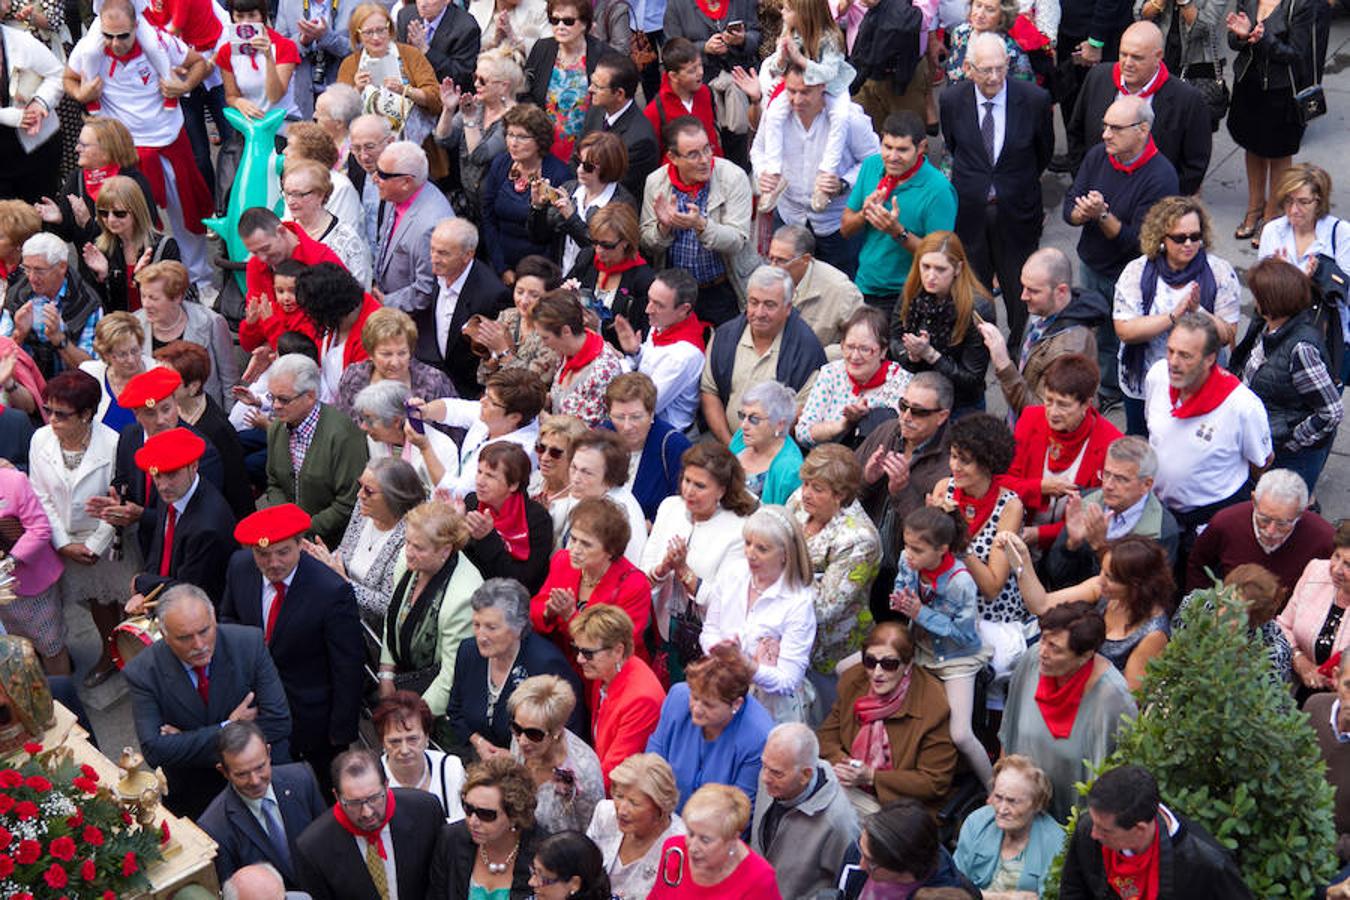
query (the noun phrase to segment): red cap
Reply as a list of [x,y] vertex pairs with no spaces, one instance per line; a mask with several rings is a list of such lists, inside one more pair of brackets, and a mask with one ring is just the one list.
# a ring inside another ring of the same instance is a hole
[[255,546],[265,549],[272,543],[298,536],[308,531],[311,525],[311,517],[293,502],[262,509],[249,515],[239,522],[234,531],[234,537],[242,546]]
[[153,476],[178,470],[198,461],[206,449],[206,442],[189,428],[177,427],[150,437],[135,454],[135,462],[139,468]]
[[168,367],[156,366],[132,378],[117,398],[118,403],[125,409],[133,411],[138,408],[153,409],[155,405],[171,396],[183,383],[178,371]]

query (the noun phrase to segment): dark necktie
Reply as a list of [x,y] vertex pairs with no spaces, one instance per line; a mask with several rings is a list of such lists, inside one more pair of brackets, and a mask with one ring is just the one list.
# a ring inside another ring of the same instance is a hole
[[288,843],[282,821],[276,801],[269,797],[264,797],[261,803],[264,817],[267,821],[267,835],[278,857],[284,864],[286,869],[291,869],[292,862]]
[[612,129],[612,125],[608,116],[607,115],[602,118],[602,130],[606,132],[610,131]]
[[175,505],[169,504],[167,510],[166,521],[161,559],[158,574],[162,577],[168,577],[172,555],[172,548],[177,514]]
[[204,705],[209,706],[209,679],[206,666],[194,666],[193,670],[197,677],[197,691]]
[[984,114],[981,121],[980,128],[985,149],[991,164],[996,162],[995,149],[995,125],[993,117],[994,102],[990,101],[983,102]]
[[265,642],[270,644],[279,613],[286,596],[286,586],[284,582],[274,582],[272,586],[276,592],[268,614],[265,629]]

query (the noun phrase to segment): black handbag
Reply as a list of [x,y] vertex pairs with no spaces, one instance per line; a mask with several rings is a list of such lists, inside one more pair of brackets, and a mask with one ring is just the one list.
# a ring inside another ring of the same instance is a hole
[[1224,60],[1220,59],[1215,63],[1197,63],[1185,66],[1181,74],[1181,80],[1195,88],[1200,92],[1210,112],[1211,132],[1217,132],[1229,108],[1231,97],[1229,89],[1223,77]]
[[[1317,82],[1293,93],[1300,122],[1304,126],[1328,112],[1327,99],[1321,81]],[[1317,44],[1317,32],[1314,26],[1312,50],[1313,54],[1309,64],[1312,71],[1316,75],[1316,61],[1318,57]],[[1295,84],[1293,71],[1291,65],[1290,70],[1291,86]]]

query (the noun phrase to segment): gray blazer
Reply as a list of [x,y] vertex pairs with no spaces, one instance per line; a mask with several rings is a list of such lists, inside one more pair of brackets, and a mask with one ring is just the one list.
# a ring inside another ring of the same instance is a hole
[[438,292],[438,284],[430,263],[430,235],[440,221],[456,216],[450,203],[436,186],[427,182],[399,221],[396,231],[392,227],[396,216],[393,205],[387,202],[383,203],[382,221],[386,223],[382,228],[375,256],[374,281],[384,295],[384,304],[410,313],[434,305]]
[[[197,302],[185,301],[182,306],[187,315],[187,325],[180,339],[203,346],[210,356],[211,372],[204,386],[205,393],[214,399],[227,412],[233,405],[233,398],[227,394],[227,387],[235,384],[240,380],[241,370],[233,339],[226,321],[221,315]],[[153,354],[153,331],[143,308],[133,312],[144,332],[143,352],[147,357]]]

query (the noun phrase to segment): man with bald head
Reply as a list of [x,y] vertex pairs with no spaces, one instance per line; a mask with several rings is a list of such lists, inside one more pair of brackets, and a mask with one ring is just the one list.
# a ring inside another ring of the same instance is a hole
[[1181,79],[1181,72],[1171,72],[1163,61],[1164,40],[1162,31],[1153,22],[1139,21],[1127,28],[1120,41],[1119,61],[1114,64],[1094,67],[1086,76],[1066,130],[1071,160],[1076,170],[1088,150],[1100,141],[1105,113],[1113,101],[1124,96],[1139,97],[1151,106],[1153,114],[1152,136],[1159,150],[1176,168],[1181,193],[1191,195],[1199,190],[1210,161],[1212,146],[1212,124],[1208,106],[1199,90]]
[[951,178],[958,200],[955,230],[965,246],[972,268],[983,284],[992,284],[996,274],[1002,290],[1012,346],[1020,346],[1028,311],[1021,299],[1020,273],[1026,260],[1037,248],[1043,227],[1043,200],[1040,179],[1053,154],[1054,140],[1051,97],[1034,83],[1008,77],[1007,51],[1003,38],[988,32],[972,38],[964,64],[968,79],[941,93],[941,127],[952,162]]

